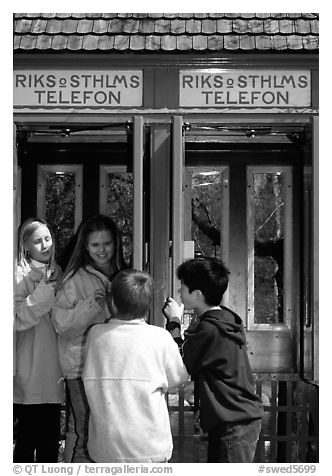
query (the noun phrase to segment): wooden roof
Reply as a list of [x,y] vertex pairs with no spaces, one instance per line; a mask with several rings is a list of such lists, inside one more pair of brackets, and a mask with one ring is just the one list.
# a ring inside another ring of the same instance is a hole
[[29,53],[72,52],[89,53],[93,52],[124,53],[184,53],[225,52],[279,52],[318,53],[319,23],[319,15],[314,13],[14,13],[14,53]]

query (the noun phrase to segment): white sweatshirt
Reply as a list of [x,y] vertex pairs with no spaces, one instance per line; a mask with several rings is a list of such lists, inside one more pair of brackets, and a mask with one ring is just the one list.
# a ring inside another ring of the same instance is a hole
[[138,319],[127,321],[112,319],[109,323],[94,326],[90,331],[87,340],[85,366],[83,372],[83,379],[90,410],[89,435],[88,448],[90,457],[97,462],[165,462],[171,458],[173,445],[165,394],[170,388],[178,386],[188,380],[189,376],[183,363],[177,345],[167,331]]

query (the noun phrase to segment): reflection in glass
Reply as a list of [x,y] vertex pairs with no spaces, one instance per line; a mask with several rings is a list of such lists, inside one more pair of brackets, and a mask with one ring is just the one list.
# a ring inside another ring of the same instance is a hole
[[107,208],[106,214],[115,220],[122,234],[125,258],[128,264],[131,263],[133,248],[133,201],[134,189],[133,174],[125,172],[109,172],[107,175]]
[[222,171],[207,169],[190,170],[190,184],[191,188],[190,193],[192,222],[191,223],[191,239],[195,244],[195,255],[214,256],[222,258],[221,228],[222,218]]
[[254,173],[254,233],[255,247],[254,270],[254,281],[255,323],[276,324],[284,322],[283,307],[284,284],[283,273],[284,245],[285,216],[285,179],[284,174],[279,172],[275,173]]
[[57,255],[60,254],[64,247],[74,235],[75,225],[75,173],[63,172],[47,172],[46,175],[45,218],[51,227],[55,237]]

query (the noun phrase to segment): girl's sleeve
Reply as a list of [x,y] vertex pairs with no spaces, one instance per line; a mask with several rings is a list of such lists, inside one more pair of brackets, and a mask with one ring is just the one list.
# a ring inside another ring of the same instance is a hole
[[52,306],[55,301],[55,296],[53,286],[46,284],[42,279],[31,294],[27,296],[27,287],[22,274],[18,272],[17,275],[17,281],[15,293],[15,312],[16,316],[15,323],[15,329],[18,331],[24,331],[37,325],[42,317],[50,311]]
[[96,302],[93,295],[90,296],[84,299],[80,299],[77,288],[73,279],[69,279],[57,293],[56,301],[52,309],[52,321],[57,333],[69,338],[75,337],[83,334],[90,325],[94,323],[96,317],[102,310],[101,306]]

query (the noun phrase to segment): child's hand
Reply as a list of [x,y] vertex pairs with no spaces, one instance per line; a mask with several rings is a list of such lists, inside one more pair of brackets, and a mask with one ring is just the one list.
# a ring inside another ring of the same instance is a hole
[[184,398],[190,405],[194,405],[194,383],[193,381],[189,381],[184,384]]
[[173,298],[169,297],[165,300],[165,302],[162,311],[167,320],[171,320],[169,321],[181,319],[182,313],[183,315],[184,306],[183,304],[179,305],[177,303]]
[[101,290],[96,290],[94,294],[94,298],[97,303],[102,307],[103,307],[106,301],[106,297],[105,292],[104,292]]

